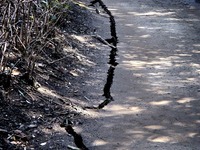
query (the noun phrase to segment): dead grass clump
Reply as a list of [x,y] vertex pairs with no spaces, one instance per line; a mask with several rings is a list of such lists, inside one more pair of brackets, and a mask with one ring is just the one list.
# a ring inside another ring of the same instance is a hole
[[59,24],[60,26],[65,19],[67,14],[66,12],[68,8],[67,2],[62,0],[51,0],[50,2],[43,0],[1,0],[0,5],[0,84],[3,88],[5,90],[9,89],[12,80],[20,79],[31,85],[34,85],[34,70],[36,61],[39,60],[41,55],[45,55],[44,49],[52,49],[58,45],[55,39],[55,33]]

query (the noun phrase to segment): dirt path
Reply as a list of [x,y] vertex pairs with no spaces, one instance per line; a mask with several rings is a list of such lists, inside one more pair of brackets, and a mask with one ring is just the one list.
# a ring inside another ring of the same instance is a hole
[[104,1],[115,17],[117,25],[117,31],[120,43],[118,45],[119,64],[115,72],[114,83],[112,89],[112,94],[115,100],[103,109],[95,112],[92,119],[88,119],[84,125],[84,130],[82,134],[87,139],[87,144],[91,145],[90,149],[99,150],[166,150],[198,150],[200,146],[200,135],[199,131],[200,123],[200,104],[199,100],[200,84],[199,86],[200,58],[199,54],[200,46],[199,39],[200,27],[200,18],[198,6],[188,5],[177,2],[178,6],[169,1],[161,3],[156,0],[141,1],[139,0],[104,0]]

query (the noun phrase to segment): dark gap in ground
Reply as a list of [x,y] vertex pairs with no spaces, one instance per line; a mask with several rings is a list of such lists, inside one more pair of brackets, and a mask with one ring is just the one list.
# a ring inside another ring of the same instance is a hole
[[87,107],[85,108],[101,109],[107,105],[112,101],[114,100],[111,94],[110,90],[113,83],[113,81],[115,69],[118,64],[116,60],[117,52],[118,51],[117,47],[118,39],[116,31],[116,23],[114,17],[107,7],[103,2],[104,1],[98,0],[96,0],[89,2],[92,3],[88,6],[94,6],[97,2],[106,13],[109,17],[110,24],[110,28],[111,38],[109,39],[105,39],[105,40],[98,37],[97,39],[98,39],[103,43],[109,46],[111,49],[109,57],[109,61],[108,63],[110,66],[107,72],[107,78],[106,82],[104,86],[103,92],[103,96],[107,99],[103,101],[103,102],[98,105],[98,107]]

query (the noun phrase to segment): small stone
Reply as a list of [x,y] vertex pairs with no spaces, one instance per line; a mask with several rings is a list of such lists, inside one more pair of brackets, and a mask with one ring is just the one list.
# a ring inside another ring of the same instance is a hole
[[39,145],[43,146],[47,144],[47,143],[48,142],[44,142]]

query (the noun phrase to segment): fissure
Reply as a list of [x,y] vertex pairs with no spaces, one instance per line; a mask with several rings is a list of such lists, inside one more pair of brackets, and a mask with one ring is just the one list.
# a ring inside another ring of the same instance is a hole
[[108,63],[110,66],[107,72],[107,78],[106,82],[104,86],[103,92],[103,96],[107,99],[100,103],[99,106],[96,108],[101,109],[112,101],[114,100],[111,94],[110,90],[113,83],[113,81],[115,69],[118,64],[116,60],[117,52],[118,51],[117,47],[118,39],[116,31],[116,24],[115,19],[111,12],[109,11],[107,7],[103,2],[102,0],[96,0],[89,2],[91,3],[90,6],[94,6],[94,4],[99,3],[99,4],[104,11],[106,12],[109,17],[110,21],[110,28],[111,38],[109,39],[105,39],[105,41],[114,46],[109,46],[111,49],[109,59],[110,59]]

